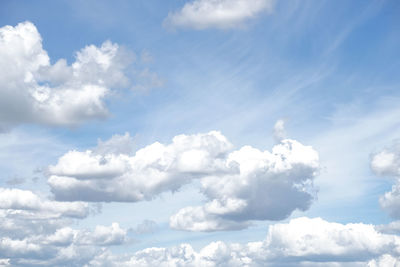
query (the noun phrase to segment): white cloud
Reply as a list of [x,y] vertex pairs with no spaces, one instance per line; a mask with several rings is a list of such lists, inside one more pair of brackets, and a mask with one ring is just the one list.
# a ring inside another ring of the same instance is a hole
[[383,209],[388,212],[390,216],[396,219],[400,219],[400,183],[398,180],[397,184],[396,184],[392,186],[392,190],[390,192],[386,192],[384,195],[379,198],[379,202],[382,208]]
[[85,229],[77,230],[67,227],[58,228],[51,233],[33,234],[27,235],[21,238],[10,237],[6,231],[0,240],[0,257],[7,257],[12,266],[82,266],[98,254],[102,253],[105,247],[126,244],[128,241],[127,234],[127,230],[121,228],[118,223],[112,223],[112,226],[96,226],[94,230],[90,231]]
[[63,216],[75,218],[83,218],[89,215],[89,206],[87,203],[79,202],[61,202],[48,200],[42,198],[30,191],[26,190],[14,189],[0,188],[0,209],[7,210],[31,211],[38,215],[44,216],[49,219],[50,218],[55,218]]
[[[49,167],[50,176],[48,182],[57,200],[120,201],[132,202],[151,199],[162,192],[178,190],[183,185],[189,183],[193,179],[214,173],[231,171],[229,166],[225,166],[225,155],[232,146],[226,138],[218,132],[213,131],[206,134],[188,135],[181,135],[174,137],[172,143],[168,145],[164,145],[157,142],[139,150],[133,155],[108,150],[103,154],[98,154],[103,150],[98,148],[82,152],[78,151],[70,151],[60,158],[57,164]],[[119,146],[114,141],[113,146]],[[112,142],[107,141],[110,145]]]
[[398,142],[394,142],[391,146],[385,149],[378,153],[374,154],[371,160],[371,168],[377,175],[384,176],[393,176],[396,180],[396,184],[393,185],[391,191],[386,193],[380,197],[379,202],[382,208],[393,218],[400,219],[400,145]]
[[332,261],[349,260],[353,261],[362,260],[381,255],[385,253],[399,253],[399,236],[382,234],[375,230],[375,226],[360,223],[343,225],[343,224],[328,222],[319,218],[312,219],[306,218],[292,219],[288,224],[280,224],[272,225],[269,230],[263,245],[268,248],[273,258],[278,259],[281,257],[306,257],[328,261]]
[[261,13],[272,10],[274,2],[273,0],[196,0],[186,3],[181,10],[169,14],[164,23],[165,27],[187,28],[191,28],[199,30],[209,28],[228,29],[241,27],[249,20],[254,18]]
[[135,230],[134,231],[135,233],[140,234],[154,233],[157,230],[158,226],[156,222],[151,220],[145,220],[138,224]]
[[[182,185],[189,183],[194,179],[200,179],[202,186],[202,192],[210,200],[202,207],[190,207],[183,209],[171,218],[170,223],[172,228],[196,231],[210,231],[246,228],[249,224],[249,220],[278,220],[286,218],[296,209],[305,210],[311,205],[316,191],[313,187],[313,179],[318,174],[319,166],[318,153],[309,146],[305,146],[294,140],[286,139],[274,147],[271,152],[263,151],[247,146],[232,152],[232,145],[220,132],[212,131],[206,134],[182,135],[174,137],[172,143],[167,146],[156,142],[134,153],[120,150],[120,143],[125,144],[130,137],[114,136],[108,141],[100,143],[98,147],[85,151],[71,151],[62,156],[56,164],[48,168],[50,175],[48,182],[57,200],[110,201],[132,202],[152,199],[162,192],[178,190]],[[108,149],[102,149],[105,143]]]
[[132,60],[128,52],[116,45],[106,40],[99,48],[93,45],[87,46],[76,53],[76,60],[70,65],[62,58],[53,65],[49,63],[50,59],[46,51],[42,47],[42,39],[35,26],[29,22],[23,22],[14,27],[6,26],[0,28],[0,66],[2,70],[0,77],[0,128],[6,128],[21,123],[38,123],[54,125],[76,125],[89,119],[105,117],[109,113],[103,101],[111,92],[111,88],[128,86],[129,81],[124,72]]
[[279,143],[281,141],[286,138],[285,123],[285,121],[280,119],[275,123],[273,131],[273,134],[275,141]]
[[194,250],[189,244],[184,244],[171,248],[148,248],[137,252],[129,259],[122,259],[118,260],[115,256],[105,253],[91,262],[93,266],[105,266],[100,263],[114,262],[107,266],[300,266],[397,266],[384,264],[397,264],[400,251],[400,238],[395,235],[388,235],[377,232],[373,225],[361,224],[347,224],[331,223],[319,218],[298,218],[284,224],[278,224],[270,226],[265,240],[243,244],[227,244],[221,241],[213,242],[198,251]]
[[380,232],[387,234],[400,234],[400,221],[394,221],[387,224],[377,225],[375,228]]
[[383,255],[377,259],[375,259],[371,260],[368,264],[368,267],[393,267],[400,266],[400,258],[398,257],[394,257],[388,254],[385,254]]
[[102,246],[119,245],[123,244],[127,242],[127,230],[121,228],[118,223],[112,223],[109,227],[107,226],[97,225],[93,231],[85,230],[75,230],[69,227],[66,227],[57,229],[55,233],[49,236],[42,237],[41,243],[50,244],[61,246],[65,246],[73,244],[78,245],[89,245]]
[[390,148],[385,149],[380,152],[373,155],[371,162],[371,169],[377,174],[383,176],[400,176],[400,143],[394,142]]
[[98,140],[98,144],[97,146],[93,151],[93,152],[101,155],[110,154],[131,154],[134,148],[134,142],[133,138],[128,134],[130,133],[126,133],[123,135],[113,135],[110,139],[106,141],[102,141],[101,139]]
[[279,220],[287,218],[294,210],[307,210],[313,201],[316,191],[313,187],[313,180],[318,173],[319,167],[318,153],[309,146],[305,146],[294,140],[286,139],[279,144],[273,147],[272,152],[259,150],[248,146],[242,148],[229,154],[226,159],[226,166],[236,166],[237,171],[232,173],[208,175],[201,180],[202,190],[209,201],[203,206],[184,208],[170,218],[170,224],[171,228],[194,231],[208,231],[240,229],[249,226],[249,220]]

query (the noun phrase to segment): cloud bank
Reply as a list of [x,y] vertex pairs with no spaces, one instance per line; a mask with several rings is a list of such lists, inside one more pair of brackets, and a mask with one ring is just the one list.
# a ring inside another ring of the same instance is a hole
[[394,266],[399,263],[400,243],[399,236],[383,234],[375,230],[374,226],[360,223],[356,224],[342,224],[329,222],[319,218],[304,218],[292,219],[289,223],[272,225],[269,229],[265,240],[243,244],[229,244],[219,241],[211,243],[198,251],[194,250],[189,244],[184,244],[171,248],[148,248],[137,252],[128,259],[120,259],[106,252],[89,263],[93,266],[105,266],[102,264],[112,264],[109,266],[372,266]]

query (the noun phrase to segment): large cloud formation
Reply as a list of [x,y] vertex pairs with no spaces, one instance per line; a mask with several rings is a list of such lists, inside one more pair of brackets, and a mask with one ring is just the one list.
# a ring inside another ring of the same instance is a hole
[[71,151],[62,156],[56,165],[48,167],[50,175],[48,182],[57,200],[109,201],[132,202],[151,199],[162,192],[178,190],[182,185],[189,183],[192,179],[199,178],[216,173],[230,172],[233,167],[227,166],[225,160],[226,154],[232,146],[225,137],[218,132],[211,132],[206,134],[188,135],[181,135],[174,137],[171,144],[165,145],[157,142],[139,150],[133,155],[133,151],[120,150],[115,148],[121,147],[120,142],[127,143],[126,137],[115,135],[110,140],[100,143],[98,147],[85,151]]
[[380,197],[379,202],[382,208],[392,217],[396,219],[400,219],[400,142],[394,142],[391,146],[383,150],[378,153],[374,154],[371,160],[371,168],[377,175],[384,176],[394,177],[395,183],[392,187],[391,191],[386,193]]
[[291,220],[289,223],[272,225],[269,229],[265,240],[243,244],[229,244],[219,241],[211,243],[197,252],[188,243],[172,248],[149,248],[136,252],[132,257],[123,259],[108,253],[104,253],[90,262],[89,266],[228,266],[372,266],[395,266],[399,263],[400,247],[400,238],[395,235],[382,234],[376,230],[373,225],[361,224],[343,224],[328,222],[320,218],[309,219],[304,217]]
[[172,228],[195,231],[207,231],[240,229],[245,227],[249,224],[248,220],[280,220],[288,217],[295,209],[304,210],[308,209],[313,200],[316,191],[313,187],[313,179],[318,174],[319,164],[318,153],[309,146],[305,146],[294,140],[286,139],[273,147],[272,151],[263,151],[247,146],[230,153],[225,160],[227,166],[235,166],[235,171],[225,174],[213,174],[201,179],[202,191],[209,201],[202,206],[182,208],[176,215],[171,217],[170,224]]
[[209,28],[229,29],[241,27],[247,21],[255,17],[264,11],[271,11],[275,0],[195,0],[184,5],[181,10],[169,14],[163,23],[167,27],[174,27],[191,28],[199,30]]
[[272,148],[272,152],[258,150],[249,146],[233,151],[231,143],[220,132],[212,131],[204,134],[182,135],[174,137],[172,143],[167,145],[155,143],[139,150],[135,153],[119,149],[127,146],[129,136],[114,136],[108,141],[99,143],[98,147],[85,151],[70,151],[60,158],[56,164],[48,168],[50,176],[48,182],[57,200],[70,201],[117,201],[132,202],[151,199],[163,192],[176,190],[195,179],[201,179],[202,191],[209,200],[203,207],[188,207],[181,210],[170,219],[172,228],[196,231],[206,231],[240,229],[249,225],[249,220],[279,220],[288,217],[294,209],[304,210],[308,209],[314,197],[313,179],[318,173],[319,165],[318,152],[294,140],[286,139]]
[[38,123],[52,125],[60,125],[71,126],[79,124],[89,119],[106,117],[108,113],[104,100],[111,92],[111,88],[128,86],[129,80],[124,74],[133,59],[128,52],[109,41],[104,42],[100,47],[89,45],[76,53],[76,60],[69,66],[64,58],[51,65],[47,52],[43,49],[41,36],[35,26],[29,22],[23,22],[14,27],[6,26],[0,28],[0,66],[1,70],[0,79],[0,128],[6,128],[21,123]]

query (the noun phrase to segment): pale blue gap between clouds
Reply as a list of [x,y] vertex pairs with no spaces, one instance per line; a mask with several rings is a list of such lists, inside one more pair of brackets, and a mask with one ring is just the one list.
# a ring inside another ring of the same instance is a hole
[[[131,39],[115,31],[116,38],[110,37],[114,23],[128,28],[129,23],[108,22],[108,34],[97,23],[99,17],[78,18],[86,14],[75,15],[79,21],[85,21],[88,33],[93,29],[100,35],[88,34],[91,40],[84,40],[85,27],[80,27],[83,31],[74,31],[74,34],[82,34],[79,45],[65,45],[65,52],[62,56],[67,58],[75,51],[92,42],[99,44],[108,38],[115,42],[135,45],[134,50],[146,49],[154,55],[154,65],[161,77],[167,77],[165,86],[147,94],[138,94],[121,105],[118,98],[108,103],[114,117],[104,122],[95,122],[74,130],[50,129],[48,134],[58,136],[82,148],[93,147],[98,136],[105,140],[115,133],[128,131],[138,135],[138,148],[155,141],[167,142],[173,136],[180,133],[193,133],[218,128],[239,146],[243,144],[253,144],[257,147],[268,147],[273,144],[269,134],[275,119],[286,117],[290,135],[314,146],[320,153],[322,158],[333,149],[332,158],[333,163],[327,165],[327,172],[333,168],[341,169],[337,175],[330,174],[329,181],[336,180],[338,175],[351,183],[354,177],[363,181],[363,175],[369,175],[368,164],[369,154],[397,138],[396,100],[397,81],[394,74],[400,62],[395,60],[399,41],[395,26],[398,21],[395,16],[398,6],[393,2],[371,2],[372,9],[365,4],[358,2],[340,4],[352,6],[348,8],[335,6],[346,19],[332,21],[328,15],[333,13],[329,1],[315,6],[310,1],[302,5],[299,0],[291,13],[300,23],[293,23],[293,17],[280,23],[280,13],[288,8],[280,2],[271,16],[260,16],[255,24],[245,30],[220,32],[212,30],[200,32],[185,31],[171,34],[158,27],[166,15],[156,12],[158,37],[150,37]],[[357,24],[337,48],[327,56],[319,57],[321,47],[327,47],[327,43],[335,43],[331,36],[341,39],[348,25]],[[336,159],[350,153],[345,150],[361,152],[358,156],[345,161],[348,168],[354,168],[354,174],[349,178],[344,166]],[[58,28],[54,25],[40,27],[40,18],[31,19],[38,27],[46,44],[48,38],[56,38],[56,34],[45,36],[46,28]],[[354,143],[346,137],[358,132],[371,132],[373,127],[377,134],[366,135],[360,145],[360,137],[354,136]],[[361,10],[368,13],[360,23],[350,10]],[[60,46],[44,47],[51,53],[60,53]],[[343,221],[338,215],[325,214],[330,220]],[[318,35],[322,29],[333,33],[324,38]],[[209,122],[209,116],[204,110],[211,110],[216,122]],[[370,201],[378,210],[377,197],[371,197]],[[135,20],[134,16],[121,16],[120,20]],[[287,45],[288,36],[295,36],[293,44]],[[351,220],[366,221],[375,219],[359,217]],[[37,127],[20,127],[38,133]],[[348,145],[339,151],[335,149],[344,142]],[[19,21],[1,23],[13,25],[28,18],[19,19]],[[356,159],[358,167],[353,166],[351,159]],[[127,111],[132,102],[138,105]],[[342,110],[348,106],[349,111],[344,114]],[[134,32],[135,37],[146,34]],[[334,129],[325,133],[321,129]],[[321,23],[325,19],[332,24]],[[384,25],[388,26],[386,31],[382,30]],[[335,187],[328,182],[328,188]],[[331,149],[326,143],[333,144]],[[369,107],[376,107],[376,112]],[[364,119],[368,125],[363,126]],[[172,69],[166,66],[177,66]]]

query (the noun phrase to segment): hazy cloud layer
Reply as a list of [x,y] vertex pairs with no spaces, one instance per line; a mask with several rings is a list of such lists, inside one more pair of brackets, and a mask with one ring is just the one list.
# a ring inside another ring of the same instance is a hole
[[198,30],[209,28],[227,29],[243,27],[247,21],[254,18],[262,12],[271,11],[275,0],[196,0],[186,3],[180,10],[170,13],[164,22],[164,26],[171,28],[192,28]]

